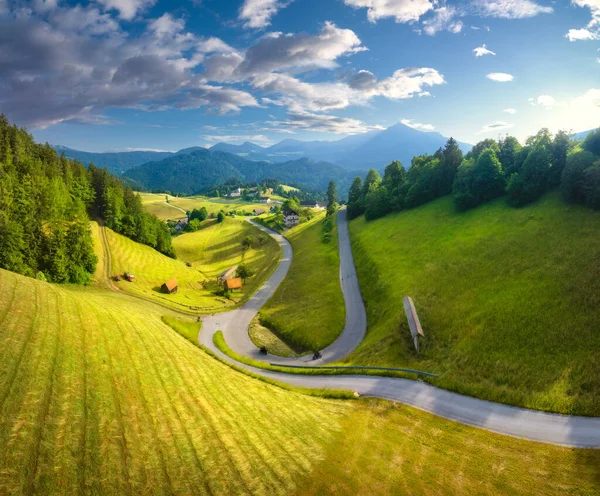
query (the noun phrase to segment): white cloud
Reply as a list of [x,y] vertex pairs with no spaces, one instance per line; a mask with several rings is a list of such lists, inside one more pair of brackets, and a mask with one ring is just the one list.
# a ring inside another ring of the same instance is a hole
[[516,114],[516,109],[512,108],[507,108],[503,110],[503,112],[511,114]]
[[235,144],[241,144],[244,142],[248,141],[265,144],[270,144],[271,140],[264,135],[260,134],[258,135],[202,135],[201,138],[206,141],[212,145],[218,142],[225,142]]
[[254,45],[247,50],[244,60],[237,69],[238,76],[258,73],[293,69],[297,71],[318,68],[326,68],[331,69],[337,67],[336,59],[343,55],[347,55],[366,50],[357,36],[352,30],[339,28],[333,23],[327,21],[318,35],[271,33],[263,37]]
[[370,130],[377,129],[383,129],[383,126],[370,126],[357,119],[321,114],[318,114],[302,111],[290,112],[287,119],[282,121],[274,121],[267,123],[278,128],[322,132],[341,134],[352,134],[363,133]]
[[477,30],[477,31],[481,29],[480,27],[475,26],[471,25],[471,29],[476,30]]
[[584,8],[589,8],[592,17],[586,28],[576,29],[570,29],[565,37],[569,39],[571,42],[581,40],[600,40],[600,0],[571,0],[571,4]]
[[488,49],[487,48],[485,44],[484,44],[480,47],[476,47],[473,51],[476,57],[480,57],[486,55],[496,55],[496,53]]
[[423,21],[423,30],[427,35],[434,36],[438,31],[447,30],[452,33],[456,34],[462,31],[463,25],[462,21],[455,21],[454,19],[458,12],[453,6],[442,6],[442,7],[435,9],[432,17]]
[[98,3],[104,6],[104,9],[108,11],[113,10],[118,10],[120,19],[131,20],[140,12],[154,5],[157,0],[98,0]]
[[374,23],[381,18],[393,17],[397,23],[405,23],[413,21],[418,21],[422,15],[433,9],[433,3],[428,0],[343,0],[346,5],[356,8],[367,8],[367,17],[369,21]]
[[502,121],[496,121],[496,122],[484,125],[480,131],[475,134],[479,134],[491,132],[492,132],[510,128],[514,126],[514,124],[509,123]]
[[552,97],[548,95],[541,95],[537,97],[537,104],[540,105],[547,107],[551,107],[556,104],[556,100]]
[[539,14],[552,13],[554,8],[548,6],[544,6],[530,0],[474,0],[474,5],[481,16],[515,19],[527,18],[535,16]]
[[408,119],[402,119],[400,122],[405,125],[414,129],[424,131],[432,131],[436,128],[434,126],[430,124],[426,124],[418,123]]
[[591,32],[593,31],[583,28],[581,29],[570,29],[565,36],[567,38],[572,42],[582,40],[600,40],[600,33],[596,32]]
[[168,13],[164,13],[161,17],[150,22],[149,25],[150,30],[154,32],[157,37],[173,36],[183,30],[185,26],[185,21],[182,19],[175,19]]
[[282,8],[286,6],[286,3],[276,0],[245,0],[239,12],[239,19],[244,22],[244,27],[249,28],[265,28],[271,24],[271,18]]
[[505,73],[488,73],[486,77],[491,80],[498,82],[508,82],[513,81],[514,77],[512,75]]

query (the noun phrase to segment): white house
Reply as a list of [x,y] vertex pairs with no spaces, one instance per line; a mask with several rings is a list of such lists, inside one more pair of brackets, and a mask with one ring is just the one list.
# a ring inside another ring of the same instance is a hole
[[271,202],[271,201],[270,197],[265,196],[261,196],[259,199],[260,204],[261,203],[270,204]]
[[299,217],[298,213],[290,209],[286,209],[283,213],[284,223],[287,228],[292,227],[298,225],[299,221]]
[[231,192],[229,196],[233,198],[236,197],[240,197],[241,195],[241,188],[237,188],[237,189]]

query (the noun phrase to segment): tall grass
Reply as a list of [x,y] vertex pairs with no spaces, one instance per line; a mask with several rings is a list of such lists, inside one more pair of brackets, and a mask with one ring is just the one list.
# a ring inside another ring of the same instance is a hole
[[[600,346],[600,213],[564,204],[555,192],[523,209],[508,208],[502,199],[464,213],[456,213],[449,198],[444,198],[422,207],[367,223],[361,218],[350,222],[350,234],[362,292],[367,308],[368,330],[365,340],[347,362],[363,365],[381,365],[414,368],[438,373],[437,385],[470,395],[521,406],[564,413],[600,415],[600,369],[597,365]],[[413,298],[425,333],[420,356],[415,355],[401,301],[406,294]]]

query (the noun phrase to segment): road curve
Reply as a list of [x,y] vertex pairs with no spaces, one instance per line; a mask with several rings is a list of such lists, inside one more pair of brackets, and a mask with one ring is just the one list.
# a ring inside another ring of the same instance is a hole
[[283,254],[279,266],[266,283],[239,309],[203,318],[203,334],[209,336],[212,344],[212,335],[218,330],[222,330],[226,342],[231,349],[237,353],[267,363],[274,363],[292,365],[301,365],[309,362],[313,365],[323,364],[340,360],[349,354],[360,344],[366,332],[366,315],[350,246],[346,210],[344,209],[338,212],[338,233],[340,256],[340,280],[345,302],[346,314],[345,326],[339,337],[329,346],[323,350],[321,359],[313,361],[311,355],[298,358],[290,358],[261,355],[248,335],[248,326],[260,309],[273,295],[287,274],[293,257],[292,247],[284,236],[254,222],[255,226],[272,236],[282,246]]
[[[283,256],[277,269],[265,284],[239,309],[204,318],[202,331],[198,338],[200,344],[208,348],[225,361],[252,372],[297,387],[341,389],[355,391],[364,396],[376,397],[402,403],[439,416],[468,425],[483,428],[501,434],[530,440],[571,447],[600,448],[600,417],[571,416],[535,411],[487,401],[444,390],[422,382],[398,378],[357,375],[326,376],[286,374],[257,368],[235,361],[218,350],[213,342],[213,335],[218,330],[222,330],[228,346],[238,353],[256,359],[274,363],[297,364],[305,363],[310,357],[294,359],[263,357],[248,336],[248,325],[258,311],[274,293],[288,272],[293,256],[291,245],[282,235],[254,223],[258,227],[276,239],[283,248]],[[363,339],[366,329],[366,317],[351,250],[345,209],[338,212],[338,227],[340,251],[340,276],[346,307],[346,324],[343,332],[335,342],[323,351],[323,359],[310,364],[336,361],[350,353]]]

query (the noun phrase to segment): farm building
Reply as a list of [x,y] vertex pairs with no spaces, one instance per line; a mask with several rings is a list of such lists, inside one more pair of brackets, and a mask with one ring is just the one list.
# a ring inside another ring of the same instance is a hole
[[127,281],[132,282],[135,280],[135,276],[132,273],[126,272],[124,273],[124,277]]
[[174,277],[162,284],[161,288],[161,292],[165,293],[166,294],[173,294],[177,292],[178,290],[178,284],[177,280]]
[[229,196],[232,198],[236,198],[241,196],[241,188],[238,188],[231,192]]
[[178,221],[175,225],[175,229],[176,231],[180,231],[184,229],[184,228],[188,223],[188,219],[186,216],[186,218],[178,220]]
[[234,278],[237,270],[237,266],[228,269],[224,271],[217,276],[217,283],[221,283],[227,280]]
[[258,216],[265,213],[265,209],[254,209],[253,212],[254,216]]
[[265,196],[261,196],[259,199],[260,204],[261,203],[270,204],[271,202],[271,201],[270,197]]
[[298,225],[299,221],[299,217],[298,213],[291,209],[286,209],[283,213],[284,223],[286,227],[292,227]]
[[224,281],[223,285],[225,290],[231,291],[236,290],[241,290],[242,288],[242,282],[241,278],[234,278],[232,279],[228,279]]

